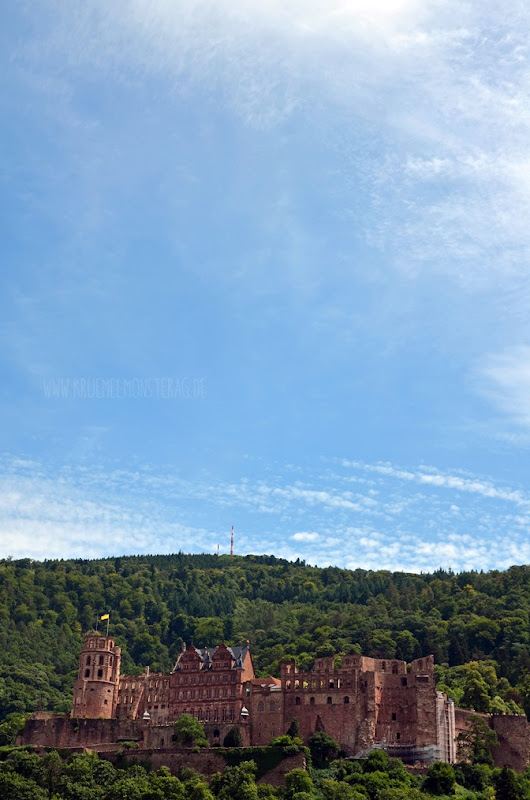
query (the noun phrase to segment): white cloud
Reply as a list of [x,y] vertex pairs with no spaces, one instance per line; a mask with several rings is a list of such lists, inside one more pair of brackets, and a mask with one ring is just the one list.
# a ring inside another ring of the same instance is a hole
[[520,346],[510,348],[500,353],[490,355],[484,359],[478,370],[478,377],[480,381],[480,388],[497,406],[504,413],[516,423],[525,427],[530,426],[530,346]]
[[309,542],[316,542],[319,538],[319,534],[316,532],[298,532],[292,535],[292,539],[296,541]]
[[425,485],[456,490],[462,492],[477,494],[487,498],[504,500],[519,505],[526,506],[530,504],[530,498],[518,490],[502,487],[497,487],[488,481],[468,478],[457,475],[445,474],[433,470],[428,472],[422,470],[414,472],[404,470],[388,464],[377,464],[373,465],[343,460],[343,466],[356,467],[367,471],[376,473],[400,480],[413,482]]
[[[92,467],[54,467],[3,458],[0,473],[0,539],[3,556],[43,558],[62,557],[93,557],[131,553],[192,551],[215,552],[219,541],[223,544],[222,553],[228,549],[230,523],[236,522],[236,552],[269,553],[289,559],[304,558],[311,564],[429,572],[441,566],[457,570],[500,568],[530,560],[529,530],[530,506],[522,493],[475,478],[443,474],[425,466],[413,471],[386,465],[370,465],[346,461],[342,470],[306,478],[306,484],[281,484],[293,469],[276,469],[275,486],[243,478],[240,482],[188,481],[166,470],[158,477],[152,466],[113,471]],[[379,496],[376,514],[363,515],[362,494],[352,504],[350,492],[341,493],[340,485],[352,486],[351,472],[373,476],[369,482],[354,483]],[[203,521],[213,519],[227,521],[214,529]],[[457,513],[453,501],[455,492],[459,493]],[[286,540],[285,530],[295,531],[289,536],[292,546]]]

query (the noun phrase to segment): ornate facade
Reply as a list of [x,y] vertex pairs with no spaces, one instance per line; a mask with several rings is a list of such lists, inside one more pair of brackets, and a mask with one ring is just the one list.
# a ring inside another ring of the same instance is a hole
[[93,634],[86,637],[80,657],[78,678],[74,687],[72,718],[142,720],[152,726],[166,726],[173,723],[181,713],[189,713],[202,722],[212,745],[221,744],[228,729],[238,725],[245,745],[262,745],[285,732],[295,717],[305,741],[316,731],[324,731],[333,737],[347,754],[356,755],[379,745],[406,760],[455,760],[454,708],[452,702],[435,689],[433,656],[407,663],[394,659],[374,659],[355,654],[343,656],[338,667],[334,657],[317,658],[311,671],[299,671],[294,661],[284,662],[281,667],[281,678],[255,678],[249,644],[232,648],[224,644],[209,648],[183,647],[170,674],[151,674],[148,667],[140,676],[120,675],[120,651],[111,638]]

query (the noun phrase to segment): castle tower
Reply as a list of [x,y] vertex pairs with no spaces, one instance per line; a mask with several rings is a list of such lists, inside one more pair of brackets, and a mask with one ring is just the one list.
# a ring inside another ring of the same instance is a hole
[[78,678],[74,684],[73,701],[71,716],[75,718],[101,718],[110,719],[116,716],[120,670],[121,650],[110,637],[92,633],[85,637],[79,660]]

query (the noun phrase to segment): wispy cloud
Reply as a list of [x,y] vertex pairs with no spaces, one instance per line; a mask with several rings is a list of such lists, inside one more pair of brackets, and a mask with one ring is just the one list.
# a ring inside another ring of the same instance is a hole
[[518,490],[497,487],[490,482],[461,476],[441,473],[432,468],[423,468],[415,472],[401,469],[389,464],[382,464],[370,465],[344,460],[343,465],[347,467],[354,467],[404,481],[409,481],[428,486],[445,488],[480,495],[484,497],[509,501],[518,505],[530,506],[530,497]]
[[[4,458],[0,490],[0,538],[3,555],[40,557],[95,556],[140,552],[215,551],[219,542],[223,553],[228,549],[229,520],[236,522],[236,552],[267,552],[292,559],[301,557],[314,564],[428,572],[441,566],[463,569],[502,567],[529,559],[530,504],[521,492],[500,487],[482,479],[451,476],[423,468],[413,472],[388,465],[373,465],[345,461],[339,468],[306,478],[306,488],[292,487],[286,479],[293,469],[279,470],[273,485],[246,479],[230,484],[212,480],[186,481],[166,470],[160,476],[150,467],[139,467],[134,471],[63,467],[51,469],[38,464]],[[351,493],[340,491],[340,484],[351,485],[352,471],[359,476],[361,489],[354,502],[341,500]],[[363,484],[362,474],[370,473],[374,479]],[[225,525],[212,525],[212,519],[227,521]],[[430,492],[410,490],[414,484]],[[472,504],[466,498],[478,498]]]
[[519,346],[510,348],[502,352],[490,355],[484,359],[478,370],[479,387],[496,405],[498,409],[516,423],[527,428],[530,424],[530,346]]

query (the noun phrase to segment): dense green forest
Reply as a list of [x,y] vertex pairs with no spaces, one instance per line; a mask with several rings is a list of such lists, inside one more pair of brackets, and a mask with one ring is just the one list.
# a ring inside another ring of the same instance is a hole
[[241,761],[214,775],[210,781],[186,767],[178,776],[172,776],[166,766],[152,772],[148,763],[115,766],[93,754],[76,754],[63,760],[55,750],[41,757],[25,750],[4,748],[0,753],[0,796],[14,800],[217,800],[349,800],[427,800],[457,797],[461,800],[528,800],[530,796],[530,772],[517,775],[509,768],[495,769],[483,761],[453,765],[439,763],[432,765],[426,775],[410,775],[399,760],[389,758],[383,751],[374,751],[364,761],[346,760],[326,760],[306,770],[296,768],[287,773],[284,788],[256,783],[256,764],[252,761]]
[[37,709],[68,710],[83,632],[93,627],[100,613],[111,612],[110,631],[123,649],[122,672],[138,672],[148,663],[152,670],[169,671],[184,641],[202,645],[224,641],[235,644],[250,639],[256,673],[278,675],[280,659],[292,656],[306,668],[316,656],[353,652],[409,660],[432,652],[438,666],[438,684],[460,704],[481,711],[530,711],[530,651],[529,647],[530,567],[516,566],[505,571],[453,573],[440,570],[432,574],[318,568],[266,556],[177,555],[124,557],[95,560],[2,560],[0,569],[0,718]]

